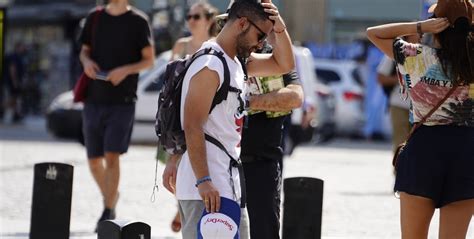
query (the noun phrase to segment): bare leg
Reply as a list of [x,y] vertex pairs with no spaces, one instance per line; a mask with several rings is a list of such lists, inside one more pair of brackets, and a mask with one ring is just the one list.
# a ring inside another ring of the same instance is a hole
[[105,192],[105,173],[104,158],[100,157],[96,157],[98,158],[92,158],[88,160],[89,167],[93,177],[99,187],[101,193],[104,198]]
[[119,181],[120,175],[119,153],[106,153],[105,156],[106,165],[105,168],[105,192],[104,196],[105,204],[106,208],[113,209],[115,208],[117,202],[118,190]]
[[402,239],[418,239],[427,238],[430,222],[434,212],[435,208],[434,202],[431,199],[412,195],[401,192],[400,195],[401,221]]
[[469,199],[471,200],[466,200],[454,202],[449,204],[445,206],[440,209],[440,218],[439,239],[462,239],[466,238],[466,236],[470,221],[473,216],[474,212],[474,199]]

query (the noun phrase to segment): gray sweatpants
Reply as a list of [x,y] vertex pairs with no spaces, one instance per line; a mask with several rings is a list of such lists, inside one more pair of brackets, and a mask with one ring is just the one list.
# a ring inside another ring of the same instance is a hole
[[[197,226],[200,219],[205,208],[202,200],[178,200],[179,206],[179,210],[181,221],[182,228],[181,228],[183,239],[197,239]],[[250,239],[249,228],[249,220],[246,208],[241,208],[241,219],[239,228],[240,234],[240,239]]]

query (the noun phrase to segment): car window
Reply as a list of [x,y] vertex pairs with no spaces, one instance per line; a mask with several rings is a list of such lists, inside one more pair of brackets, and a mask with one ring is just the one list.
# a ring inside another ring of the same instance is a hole
[[364,83],[358,69],[356,67],[352,72],[352,76],[356,83],[360,85],[361,86],[365,85],[364,84]]
[[164,78],[164,71],[162,71],[156,79],[150,82],[150,84],[145,88],[145,92],[156,92],[160,91],[163,86]]
[[334,71],[330,70],[318,69],[314,70],[316,71],[317,76],[320,81],[326,84],[331,83],[342,81],[339,75]]

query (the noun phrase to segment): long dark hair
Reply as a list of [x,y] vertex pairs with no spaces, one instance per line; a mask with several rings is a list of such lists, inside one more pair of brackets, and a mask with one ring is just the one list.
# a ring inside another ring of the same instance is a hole
[[452,78],[454,84],[465,84],[474,83],[474,34],[470,31],[471,25],[467,18],[458,18],[453,27],[448,27],[446,30],[436,35],[442,48],[437,52],[438,57],[440,60],[444,72],[451,80]]

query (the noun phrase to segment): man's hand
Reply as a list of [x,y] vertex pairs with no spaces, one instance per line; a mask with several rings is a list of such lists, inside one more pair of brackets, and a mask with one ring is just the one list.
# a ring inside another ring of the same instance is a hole
[[210,213],[218,212],[220,209],[220,203],[221,205],[220,199],[220,195],[218,191],[211,181],[206,181],[198,185],[198,190],[201,197],[202,198],[207,212]]
[[121,66],[123,67],[118,67],[110,71],[107,77],[107,81],[108,80],[115,86],[119,85],[128,75],[130,71],[129,71],[128,67]]
[[265,13],[266,11],[269,15],[270,13],[269,19],[273,20],[275,23],[273,27],[273,32],[275,32],[280,33],[286,29],[285,23],[281,17],[277,8],[271,1],[262,1],[261,5],[264,7]]
[[168,191],[174,194],[175,194],[176,190],[176,186],[177,166],[178,162],[181,156],[182,155],[171,155],[166,164],[166,166],[164,171],[162,175],[162,179],[163,185]]
[[97,78],[96,77],[96,73],[101,70],[100,69],[98,65],[92,60],[86,60],[83,65],[85,74],[90,78],[93,79]]

